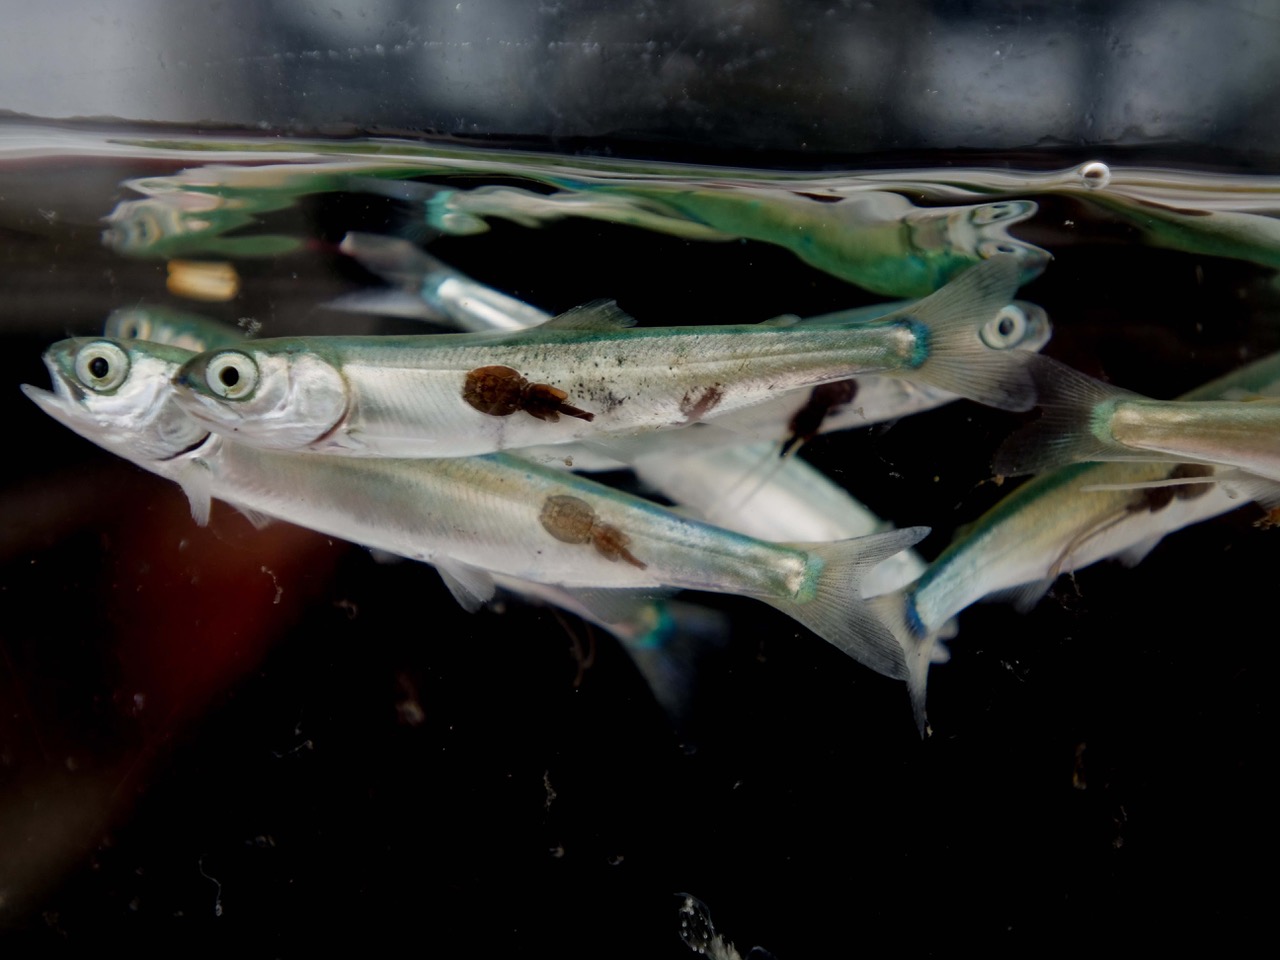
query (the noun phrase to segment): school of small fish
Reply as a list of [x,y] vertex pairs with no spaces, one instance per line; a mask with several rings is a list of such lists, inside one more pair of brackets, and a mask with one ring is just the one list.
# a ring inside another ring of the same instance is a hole
[[[694,239],[785,238],[802,260],[877,293],[919,298],[822,316],[672,327],[637,322],[612,302],[594,302],[555,316],[473,280],[404,238],[349,233],[341,249],[395,288],[337,306],[427,319],[465,331],[404,336],[254,338],[196,315],[140,308],[112,313],[101,336],[60,341],[44,352],[53,390],[24,385],[23,392],[49,415],[93,443],[182,486],[196,522],[207,523],[214,498],[229,503],[256,521],[281,519],[388,554],[432,563],[463,608],[477,610],[503,591],[558,605],[612,631],[628,646],[665,707],[679,708],[668,665],[646,666],[645,655],[724,628],[718,614],[670,597],[681,589],[755,597],[780,610],[872,670],[906,682],[916,723],[923,735],[930,664],[945,661],[957,614],[983,597],[1003,593],[1033,605],[1058,576],[1111,556],[1135,564],[1168,533],[1251,501],[1280,510],[1280,355],[1266,356],[1175,401],[1153,400],[1103,384],[1038,353],[1051,334],[1044,310],[1015,298],[1018,287],[1048,267],[1048,254],[1003,232],[1036,212],[1030,200],[919,209],[885,189],[845,197],[775,188],[735,192],[712,183],[680,189],[655,179],[592,185],[549,174],[550,195],[503,187],[430,191],[422,200],[432,228],[459,235],[484,231],[491,216],[529,225],[569,216],[602,219]],[[1036,474],[975,522],[930,564],[911,551],[927,528],[892,529],[794,452],[818,433],[897,419],[958,398],[1012,411],[1042,410],[995,453],[995,475]],[[591,480],[585,473],[621,468],[676,508]]]

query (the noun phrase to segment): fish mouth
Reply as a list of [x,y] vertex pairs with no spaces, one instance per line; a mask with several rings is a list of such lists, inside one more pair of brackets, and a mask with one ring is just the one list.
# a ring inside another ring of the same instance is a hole
[[[33,402],[45,413],[66,426],[70,426],[75,408],[74,401],[62,394],[27,384],[21,384],[20,389],[25,396]],[[55,385],[58,382],[55,376]]]

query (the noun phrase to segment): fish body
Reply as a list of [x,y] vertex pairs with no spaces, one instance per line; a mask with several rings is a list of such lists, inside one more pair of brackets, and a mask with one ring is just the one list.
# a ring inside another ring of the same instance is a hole
[[1040,274],[1051,258],[1046,250],[1008,236],[1008,228],[1033,216],[1038,206],[1029,200],[1008,200],[948,207],[920,208],[898,193],[876,190],[845,193],[730,181],[716,183],[617,179],[601,182],[552,177],[561,188],[550,196],[510,186],[487,186],[465,191],[431,188],[425,203],[427,223],[448,234],[474,234],[487,229],[486,218],[501,217],[530,227],[572,216],[628,225],[689,239],[714,240],[748,239],[782,246],[813,267],[872,291],[898,297],[924,297],[981,260],[1001,254],[1017,258],[1024,283]]
[[[1018,487],[969,527],[931,563],[920,579],[900,593],[877,599],[879,613],[895,626],[907,652],[913,703],[923,730],[925,685],[928,664],[935,659],[934,640],[944,625],[968,606],[991,594],[1013,591],[1028,608],[1044,594],[1058,576],[1114,555],[1136,564],[1169,533],[1236,508],[1256,495],[1253,490],[1219,480],[1228,467],[1166,463],[1076,463],[1035,477]],[[1208,400],[1240,391],[1265,392],[1280,387],[1280,354],[1271,355],[1201,387],[1182,398],[1188,401]],[[1179,481],[1175,487],[1150,486],[1170,479]]]
[[476,606],[493,593],[492,573],[569,588],[644,590],[690,588],[754,596],[784,611],[861,661],[890,676],[905,677],[901,647],[858,600],[864,572],[920,538],[920,528],[831,543],[774,544],[716,528],[577,476],[504,454],[458,459],[407,460],[322,457],[258,449],[207,433],[175,403],[168,384],[186,352],[142,342],[78,339],[56,344],[45,353],[55,393],[24,386],[25,393],[51,416],[97,444],[184,486],[198,514],[207,513],[209,497],[364,545],[437,565],[456,595]]
[[245,340],[246,330],[201,315],[157,306],[137,306],[114,310],[104,323],[103,334],[109,339],[131,340],[135,339],[169,345],[196,352],[239,344]]
[[1094,380],[1049,358],[1039,357],[1029,366],[1036,381],[1043,411],[1040,418],[1011,436],[996,455],[996,470],[1007,475],[1037,471],[1076,461],[1139,461],[1190,462],[1231,467],[1266,479],[1280,481],[1280,396],[1257,393],[1243,399],[1163,401],[1150,399]]
[[1008,304],[1017,281],[1016,263],[1009,257],[988,260],[930,298],[871,322],[792,323],[788,318],[766,324],[629,329],[629,318],[608,305],[572,311],[531,330],[512,333],[260,340],[236,349],[203,353],[185,364],[175,378],[180,401],[192,416],[248,444],[352,456],[450,457],[587,439],[597,435],[677,427],[746,408],[781,393],[873,371],[921,381],[1003,408],[1026,409],[1035,399],[1022,366],[983,342],[980,331]]
[[[347,234],[339,247],[368,269],[394,284],[397,290],[349,295],[329,306],[425,319],[473,331],[528,329],[552,319],[552,315],[479,282],[434,257],[404,239],[354,232]],[[807,391],[790,391],[734,413],[715,416],[716,425],[732,431],[743,441],[794,438],[795,442],[811,438],[813,433],[852,428],[892,420],[954,401],[958,395],[936,387],[889,376],[868,375],[844,383],[844,393],[832,392],[839,381]],[[979,331],[980,338],[990,348],[1039,351],[1049,340],[1053,328],[1043,307],[1018,299],[1002,307]],[[913,306],[916,301],[893,301],[807,318],[806,325],[867,323]],[[693,452],[703,450],[710,439],[704,432],[669,432],[666,439],[677,443],[662,447],[674,456],[683,440]],[[588,453],[577,450],[573,456],[575,466],[592,462]],[[544,460],[564,458],[565,452],[551,450],[536,454]],[[599,465],[599,469],[614,469],[618,462]]]

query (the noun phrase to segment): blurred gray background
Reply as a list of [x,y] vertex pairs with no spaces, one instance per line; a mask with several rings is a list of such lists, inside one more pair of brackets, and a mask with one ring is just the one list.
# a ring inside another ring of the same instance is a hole
[[275,130],[666,139],[716,148],[851,153],[969,148],[994,149],[1170,142],[1259,155],[1280,153],[1277,53],[1280,48],[1280,3],[1262,0],[1229,3],[1194,0],[1031,0],[1027,2],[720,0],[313,0],[173,2],[169,0],[66,0],[51,4],[12,4],[0,40],[0,109],[46,118],[95,117],[251,126]]

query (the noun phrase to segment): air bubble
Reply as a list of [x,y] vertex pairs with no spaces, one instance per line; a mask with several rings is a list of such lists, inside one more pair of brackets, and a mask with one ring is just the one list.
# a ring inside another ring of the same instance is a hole
[[1081,166],[1078,170],[1078,175],[1084,187],[1091,189],[1100,189],[1106,187],[1111,181],[1111,172],[1108,166],[1100,161],[1092,161]]

